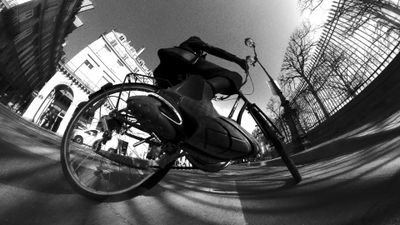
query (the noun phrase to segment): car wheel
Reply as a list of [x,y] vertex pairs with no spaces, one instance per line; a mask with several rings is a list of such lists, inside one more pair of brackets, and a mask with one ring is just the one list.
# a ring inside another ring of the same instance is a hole
[[80,144],[84,143],[83,142],[83,140],[82,136],[78,135],[76,136],[75,136],[73,140],[77,143]]

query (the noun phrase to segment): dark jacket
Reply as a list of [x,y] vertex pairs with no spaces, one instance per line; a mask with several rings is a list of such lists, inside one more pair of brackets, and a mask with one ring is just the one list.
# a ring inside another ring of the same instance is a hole
[[205,51],[206,52],[220,58],[233,62],[238,63],[241,59],[234,55],[224,50],[210,45],[201,40],[198,36],[193,36],[188,39],[178,46],[182,48],[192,52],[199,56],[203,56]]

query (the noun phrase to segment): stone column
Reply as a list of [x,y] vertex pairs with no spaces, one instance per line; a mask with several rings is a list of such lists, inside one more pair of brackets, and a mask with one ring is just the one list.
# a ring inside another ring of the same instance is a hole
[[76,101],[75,99],[77,98],[74,98],[74,100],[69,107],[61,123],[60,124],[59,128],[57,129],[56,133],[61,136],[63,135],[66,129],[68,124],[72,118],[74,112],[78,105],[81,101]]

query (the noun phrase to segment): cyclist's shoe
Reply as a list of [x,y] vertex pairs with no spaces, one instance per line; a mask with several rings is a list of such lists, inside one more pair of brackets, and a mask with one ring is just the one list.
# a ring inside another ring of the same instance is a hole
[[160,92],[158,93],[152,93],[147,96],[133,96],[128,98],[127,102],[128,108],[133,116],[137,118],[140,125],[143,130],[150,133],[154,132],[158,136],[168,140],[173,140],[177,135],[177,130],[182,124],[182,119],[176,107],[174,102],[171,97],[166,97],[165,93]]

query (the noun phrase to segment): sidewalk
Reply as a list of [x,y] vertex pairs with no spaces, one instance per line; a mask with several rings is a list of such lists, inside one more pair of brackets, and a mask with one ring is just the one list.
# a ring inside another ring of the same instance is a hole
[[4,118],[5,120],[15,124],[23,126],[26,130],[27,131],[47,138],[53,143],[57,145],[59,145],[61,142],[62,137],[53,132],[38,126],[32,122],[24,119],[19,115],[6,106],[2,104],[0,104],[0,118]]
[[[342,134],[342,135],[322,143],[297,154],[291,155],[292,160],[298,165],[314,163],[319,161],[332,159],[341,156],[350,154],[361,151],[365,148],[379,145],[393,139],[400,137],[400,111],[399,111],[384,119],[380,119],[378,123],[369,123]],[[264,165],[274,166],[283,165],[283,161],[279,157],[275,159],[250,163],[250,166],[266,166]]]

